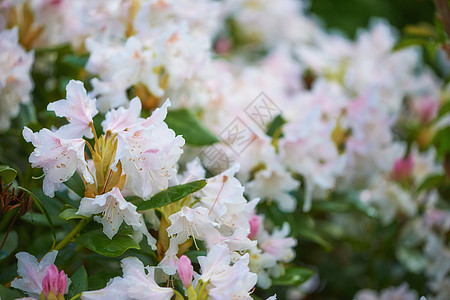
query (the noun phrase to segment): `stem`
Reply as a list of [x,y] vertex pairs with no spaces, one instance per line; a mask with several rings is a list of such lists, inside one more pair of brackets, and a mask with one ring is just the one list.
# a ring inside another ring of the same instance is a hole
[[2,249],[6,241],[11,230],[13,225],[17,219],[18,215],[19,216],[18,212],[14,217],[14,218],[10,224],[10,226],[9,226],[2,243],[0,247],[0,251]]
[[198,292],[199,288],[203,285],[203,281],[200,279],[197,284],[197,286],[195,290],[195,291],[198,295]]
[[52,250],[58,250],[58,251],[62,249],[69,244],[74,236],[76,235],[89,223],[90,219],[90,218],[86,219],[82,219],[72,231],[62,240],[54,247],[53,246]]
[[185,299],[177,290],[173,289],[174,293],[176,298],[175,297],[176,300],[181,299]]
[[198,299],[203,299],[202,294],[206,286],[208,285],[209,281],[208,279],[208,281],[203,284],[205,285],[202,285],[197,295],[198,297]]
[[74,300],[80,298],[82,294],[83,293],[79,293],[75,295],[71,298],[70,299],[70,300]]

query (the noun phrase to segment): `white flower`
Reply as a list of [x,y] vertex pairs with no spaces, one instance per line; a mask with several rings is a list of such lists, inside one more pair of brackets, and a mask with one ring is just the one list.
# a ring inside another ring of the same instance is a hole
[[33,87],[33,83],[30,74],[31,67],[34,59],[34,54],[31,50],[28,54],[18,42],[18,30],[16,26],[14,29],[0,31],[0,69],[2,70],[0,73],[0,130],[9,128],[11,119],[17,116],[19,112],[19,104],[29,102],[30,98],[30,93]]
[[318,189],[326,190],[334,187],[336,178],[343,170],[344,165],[342,156],[339,155],[338,150],[331,137],[332,131],[335,125],[331,122],[325,122],[322,117],[323,110],[317,105],[307,109],[295,120],[286,124],[283,128],[284,137],[280,139],[279,146],[281,159],[284,166],[304,176],[305,178],[305,200],[303,208],[306,211],[310,210],[313,190]]
[[88,217],[94,214],[102,213],[101,223],[103,224],[103,231],[111,240],[119,229],[123,221],[129,225],[134,227],[136,226],[140,226],[140,221],[141,215],[136,210],[136,206],[124,199],[118,188],[114,187],[111,191],[105,194],[98,195],[94,198],[90,198],[86,197],[81,199],[80,205],[77,214],[79,214]]
[[113,133],[118,133],[132,127],[136,126],[136,124],[141,122],[145,119],[140,118],[140,115],[142,107],[141,101],[136,97],[131,100],[127,109],[121,107],[117,109],[111,110],[106,113],[105,119],[102,123],[102,125],[104,132],[110,131]]
[[217,245],[210,249],[210,250],[206,257],[198,257],[201,270],[201,276],[196,281],[196,285],[199,284],[200,280],[204,283],[209,282],[206,287],[208,295],[211,299],[252,299],[249,294],[249,293],[255,285],[257,281],[257,274],[251,273],[248,267],[249,259],[249,255],[247,254],[243,255],[233,266],[229,266],[231,261],[228,247],[225,245]]
[[[17,272],[20,277],[13,280],[11,284],[11,287],[19,289],[27,293],[31,297],[39,299],[43,289],[42,283],[44,278],[47,274],[47,270],[53,265],[57,255],[58,251],[54,250],[48,253],[39,261],[33,256],[25,252],[21,252],[16,254],[16,258],[18,259],[18,268]],[[70,279],[67,278],[67,289],[70,284]]]
[[377,295],[377,292],[372,290],[367,289],[359,291],[355,296],[355,300],[391,300],[395,299],[408,300],[417,300],[418,298],[416,291],[409,289],[408,283],[404,283],[397,287],[390,287],[381,291],[381,293]]
[[260,230],[256,236],[258,242],[258,246],[266,253],[270,255],[274,261],[288,262],[290,261],[295,257],[295,253],[292,248],[297,245],[297,241],[289,236],[290,230],[289,223],[285,222],[281,229],[275,229],[271,235],[266,230]]
[[175,177],[177,171],[175,166],[183,150],[181,148],[185,142],[181,136],[176,136],[173,130],[169,129],[166,123],[163,121],[167,113],[167,106],[171,105],[168,99],[161,109],[155,110],[151,117],[146,119],[132,128],[125,132],[119,133],[118,148],[116,156],[116,160],[121,159],[123,169],[127,176],[125,189],[142,198],[147,199],[158,192],[168,188],[170,178]]
[[294,191],[298,188],[299,182],[293,179],[291,175],[281,166],[279,164],[273,163],[268,168],[256,173],[254,179],[246,184],[246,192],[251,198],[258,197],[267,198],[276,202],[282,211],[287,212],[291,212],[295,210],[296,206],[296,198],[289,194],[289,192]]
[[117,277],[110,280],[105,288],[97,291],[90,291],[82,293],[81,299],[86,300],[110,299],[114,298],[121,299],[135,299],[133,300],[146,299],[170,299],[174,293],[171,288],[165,288],[158,286],[154,279],[154,268],[148,267],[144,267],[143,263],[136,257],[129,257],[122,260],[121,264],[123,272],[123,277]]
[[178,245],[179,245],[187,241],[189,237],[192,237],[195,244],[197,239],[205,242],[208,249],[214,245],[222,241],[222,236],[215,226],[219,225],[208,218],[208,210],[203,207],[199,207],[192,209],[187,206],[183,206],[180,211],[168,217],[172,224],[167,229],[168,236],[170,237],[169,247],[165,254],[164,259],[160,262],[159,266],[162,267],[165,273],[171,275],[175,273],[178,259],[176,256],[178,252]]
[[67,181],[77,169],[87,182],[93,183],[93,179],[87,168],[87,163],[84,157],[85,140],[79,139],[67,139],[61,138],[59,131],[53,132],[45,128],[35,134],[26,126],[23,131],[23,136],[27,142],[31,142],[36,147],[30,156],[29,160],[33,167],[42,167],[45,175],[43,183],[43,190],[46,195],[50,197],[54,197],[54,191],[60,190],[60,183]]
[[99,290],[91,291],[84,291],[81,296],[81,300],[107,300],[116,298],[126,300],[131,299],[127,294],[127,288],[129,285],[123,278],[119,277],[114,278],[110,279],[105,288]]
[[236,165],[226,171],[218,175],[207,180],[207,185],[197,194],[200,198],[200,205],[208,209],[208,214],[212,219],[217,221],[221,225],[225,225],[231,228],[247,227],[249,230],[248,222],[237,223],[242,218],[237,218],[238,214],[245,212],[244,208],[247,204],[247,200],[243,197],[244,188],[238,180],[234,176],[240,166]]
[[68,118],[69,124],[62,126],[59,130],[62,137],[69,138],[81,138],[85,136],[88,138],[93,138],[94,136],[90,126],[93,122],[92,118],[98,113],[96,106],[96,100],[89,98],[84,87],[82,82],[73,80],[72,80],[67,84],[66,89],[67,93],[66,98],[49,104],[47,110],[54,111],[57,116]]

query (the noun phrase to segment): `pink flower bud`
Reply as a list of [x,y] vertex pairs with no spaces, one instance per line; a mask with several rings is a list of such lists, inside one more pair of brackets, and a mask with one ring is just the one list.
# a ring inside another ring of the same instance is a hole
[[255,238],[259,230],[260,225],[261,221],[259,217],[257,215],[253,215],[249,220],[250,228],[250,233],[248,236],[248,238],[252,239]]
[[392,173],[393,180],[400,181],[410,178],[412,174],[413,170],[413,160],[411,155],[410,155],[406,158],[402,158],[398,160],[394,163],[394,167]]
[[51,293],[56,296],[63,295],[65,294],[67,286],[67,278],[63,270],[59,274],[57,268],[53,263],[47,270],[46,276],[43,279],[42,283],[43,293],[47,299]]
[[225,38],[219,38],[216,43],[214,47],[214,50],[219,54],[225,54],[229,53],[232,47],[232,43],[229,39]]
[[439,109],[439,101],[430,97],[424,97],[414,105],[414,110],[417,116],[422,123],[427,123],[429,122],[436,117],[437,114]]
[[183,284],[186,288],[190,286],[192,282],[193,274],[193,268],[192,264],[190,260],[186,255],[182,255],[179,260],[177,268],[180,278]]
[[66,293],[67,285],[67,277],[64,271],[62,269],[59,275],[59,287],[58,291],[60,295],[64,295]]

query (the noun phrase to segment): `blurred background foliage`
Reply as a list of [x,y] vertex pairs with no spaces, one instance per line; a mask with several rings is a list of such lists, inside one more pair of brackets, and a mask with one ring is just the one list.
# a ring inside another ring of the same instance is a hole
[[433,1],[429,0],[311,0],[309,11],[319,17],[327,28],[332,29],[338,29],[350,37],[354,37],[360,27],[367,28],[372,18],[384,18],[388,20],[390,24],[401,30],[407,25],[416,24],[424,22],[432,24],[435,12]]

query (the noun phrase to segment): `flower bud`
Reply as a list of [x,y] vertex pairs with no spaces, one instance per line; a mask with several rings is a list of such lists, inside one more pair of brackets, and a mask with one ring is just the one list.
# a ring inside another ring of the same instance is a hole
[[398,181],[402,181],[411,177],[413,170],[413,159],[411,155],[407,156],[409,157],[399,159],[394,163],[394,167],[392,172],[392,176],[394,180]]
[[439,109],[439,101],[430,97],[423,97],[421,100],[416,102],[414,106],[414,111],[418,118],[421,123],[428,123],[436,117]]
[[253,215],[249,220],[250,228],[250,233],[248,236],[248,238],[252,239],[255,238],[259,230],[260,224],[261,223],[260,219],[257,215]]
[[[43,279],[42,284],[43,294],[45,297],[45,299],[54,299],[61,298],[65,294],[67,286],[67,278],[63,270],[59,273],[57,268],[53,263],[48,269],[46,275]],[[42,294],[41,297],[42,299]]]
[[190,260],[186,255],[182,255],[179,260],[177,268],[180,278],[183,284],[186,288],[190,286],[192,282],[193,274],[193,268],[192,264]]

